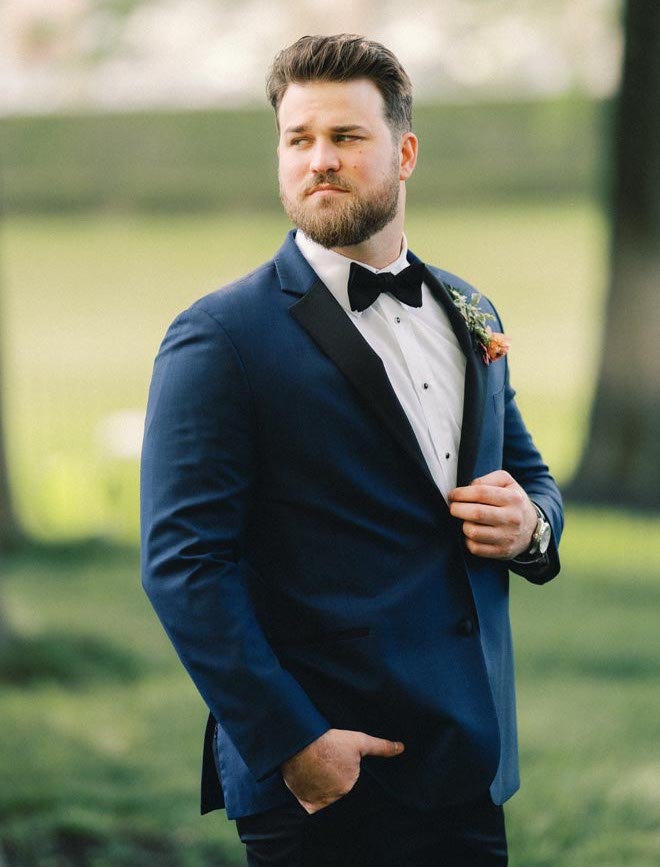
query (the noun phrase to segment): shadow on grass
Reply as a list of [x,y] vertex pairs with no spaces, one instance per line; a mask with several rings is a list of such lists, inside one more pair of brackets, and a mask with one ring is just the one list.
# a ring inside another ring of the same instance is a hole
[[74,687],[79,687],[102,680],[132,681],[141,676],[145,669],[145,662],[133,653],[117,647],[110,642],[91,635],[79,635],[60,632],[51,632],[31,637],[16,635],[12,636],[0,654],[0,682],[16,686],[27,686],[46,681]]
[[55,834],[39,839],[4,842],[5,867],[41,867],[46,864],[56,867],[144,867],[151,864],[160,867],[229,867],[237,862],[224,859],[219,846],[189,848],[166,833],[149,835],[128,834],[121,837],[108,837],[94,834],[82,829],[61,827]]
[[633,576],[624,581],[616,576],[609,578],[601,573],[580,572],[580,581],[584,589],[584,596],[587,600],[594,591],[598,593],[600,602],[608,605],[615,606],[622,616],[634,616],[636,611],[644,612],[660,609],[660,583],[653,584],[652,580]]
[[93,867],[145,867],[150,864],[159,867],[233,867],[238,863],[236,859],[223,853],[223,845],[204,845],[191,847],[167,833],[151,835],[128,833],[124,836],[107,836],[94,834],[86,830],[64,825],[51,835],[37,836],[30,839],[6,840],[4,844],[4,862],[0,861],[3,867]]
[[16,568],[28,566],[45,567],[59,571],[86,561],[93,561],[101,559],[107,562],[124,561],[138,558],[138,547],[115,543],[99,537],[89,537],[81,539],[54,541],[44,541],[26,538],[14,547],[6,556],[7,565]]
[[598,656],[574,655],[559,656],[553,653],[548,654],[533,654],[521,661],[517,668],[526,675],[540,678],[552,676],[565,679],[578,678],[587,678],[593,680],[622,681],[656,681],[660,676],[660,663],[657,658],[634,655],[628,655],[603,653]]
[[[24,634],[19,630],[14,631],[10,617],[8,635],[0,650],[0,683],[23,687],[43,682],[49,682],[70,687],[81,687],[104,680],[121,681],[133,681],[144,674],[147,664],[134,650],[120,646],[107,638],[85,632],[73,632],[60,629],[47,630],[36,634]],[[92,581],[100,574],[119,568],[137,568],[138,548],[116,545],[97,537],[79,540],[56,542],[42,542],[31,539],[24,539],[6,559],[7,568],[14,581],[44,576],[65,581],[69,577],[79,580],[82,573]]]

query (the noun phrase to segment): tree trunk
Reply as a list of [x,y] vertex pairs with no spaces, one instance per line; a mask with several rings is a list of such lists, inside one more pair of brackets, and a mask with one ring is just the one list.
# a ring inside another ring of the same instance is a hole
[[629,0],[626,7],[624,68],[615,127],[614,152],[613,218],[611,237],[611,274],[600,370],[587,444],[578,473],[569,488],[568,496],[581,501],[647,508],[660,508],[660,3],[656,0]]
[[19,535],[18,524],[12,507],[8,475],[8,468],[4,446],[3,403],[1,358],[0,360],[0,555],[14,547],[18,541]]
[[[0,345],[0,579],[2,575],[2,559],[7,552],[17,546],[21,535],[16,517],[12,507],[5,448],[4,447],[4,417],[3,413],[4,395],[2,384],[2,349]],[[11,629],[0,597],[0,652],[11,638]],[[2,324],[2,318],[0,312],[0,327]]]
[[[7,469],[3,445],[2,430],[2,391],[0,385],[0,579],[2,574],[1,561],[5,554],[18,543],[19,534],[18,527],[11,505],[7,475]],[[11,629],[4,610],[4,606],[0,597],[0,653],[11,639]]]
[[[4,414],[3,410],[4,404],[2,347],[0,343],[0,555],[14,547],[18,542],[20,535],[18,522],[13,509],[10,491],[8,467],[6,457],[4,430]],[[2,334],[2,312],[0,304],[0,338]]]

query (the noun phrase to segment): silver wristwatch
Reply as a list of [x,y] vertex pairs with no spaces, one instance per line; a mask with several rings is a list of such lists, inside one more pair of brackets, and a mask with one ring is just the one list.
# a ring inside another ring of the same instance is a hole
[[525,554],[531,556],[540,556],[545,554],[549,546],[551,537],[551,527],[540,508],[532,500],[532,504],[536,511],[538,520],[533,534],[531,543]]

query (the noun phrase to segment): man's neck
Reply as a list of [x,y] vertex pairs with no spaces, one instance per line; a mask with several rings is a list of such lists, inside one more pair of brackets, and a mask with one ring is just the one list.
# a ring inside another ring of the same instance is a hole
[[378,270],[385,268],[397,259],[401,252],[403,240],[403,220],[401,214],[401,219],[395,218],[379,232],[360,244],[331,248],[336,252],[345,257],[368,265]]

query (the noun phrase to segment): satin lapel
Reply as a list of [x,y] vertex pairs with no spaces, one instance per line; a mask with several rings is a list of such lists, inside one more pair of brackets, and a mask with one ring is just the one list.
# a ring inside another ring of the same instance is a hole
[[457,486],[463,486],[470,483],[479,447],[487,387],[487,379],[488,369],[482,358],[480,348],[475,346],[473,339],[460,312],[455,305],[444,284],[427,267],[425,282],[438,302],[446,312],[466,357],[466,371],[464,391],[464,404],[457,472]]
[[363,401],[392,435],[405,452],[412,458],[435,488],[433,480],[409,421],[398,400],[388,378],[382,361],[365,340],[326,286],[319,279],[306,294],[290,308],[290,312],[321,349],[340,369],[360,395]]

